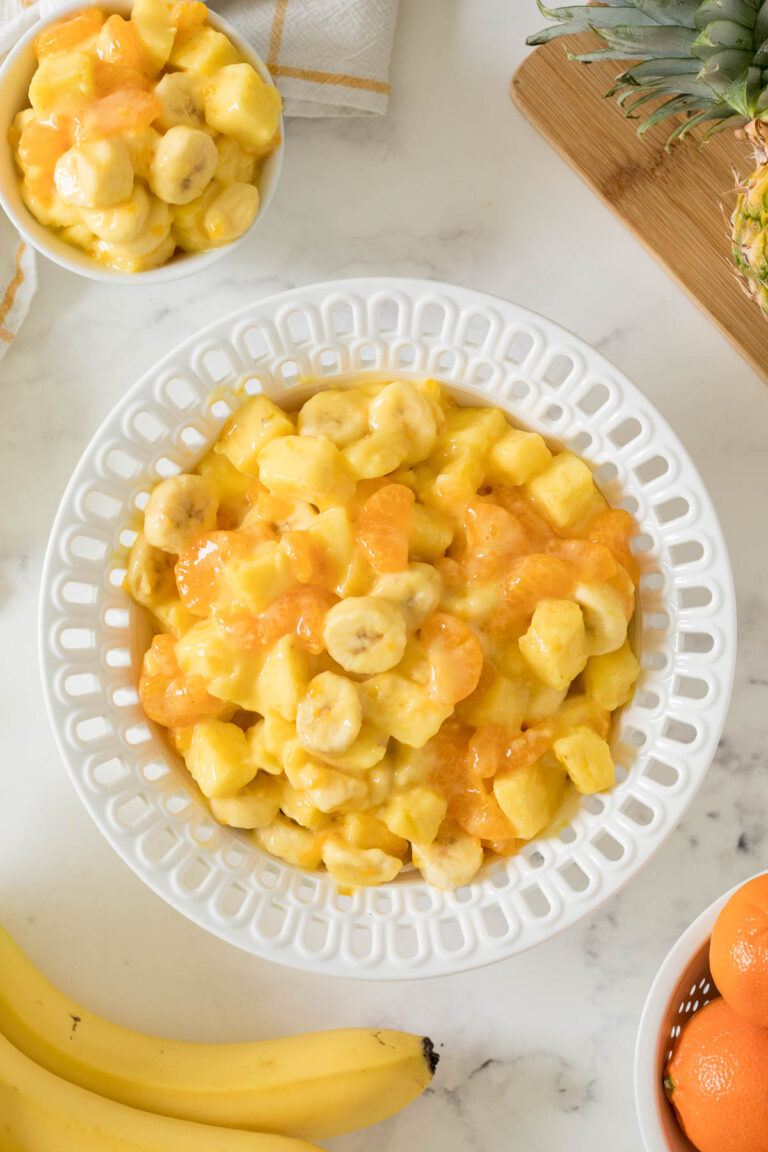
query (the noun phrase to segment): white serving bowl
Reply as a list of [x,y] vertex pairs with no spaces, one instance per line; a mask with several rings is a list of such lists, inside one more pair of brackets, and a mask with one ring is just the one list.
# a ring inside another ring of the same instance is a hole
[[[258,213],[250,229],[231,244],[199,254],[176,254],[169,263],[155,269],[134,273],[120,272],[99,264],[82,251],[66,242],[36,219],[25,205],[20,192],[19,177],[8,141],[8,132],[17,113],[29,105],[28,88],[37,64],[33,48],[33,41],[45,26],[87,6],[80,0],[72,0],[58,7],[52,17],[38,22],[22,37],[0,67],[0,204],[21,235],[43,255],[67,270],[91,279],[109,283],[124,282],[144,285],[175,280],[204,269],[244,242],[261,221],[277,187],[284,155],[284,124],[281,116],[280,129],[281,143],[265,162],[259,183],[260,204]],[[242,56],[267,83],[273,83],[267,68],[250,44],[226,21],[210,10],[209,25],[228,36]],[[102,6],[105,11],[129,16],[132,6],[131,0],[109,0]]]
[[718,994],[709,968],[709,944],[716,920],[729,898],[749,881],[743,881],[710,905],[681,936],[665,958],[650,989],[640,1021],[635,1052],[634,1081],[637,1116],[646,1152],[697,1152],[683,1133],[663,1089],[664,1069],[685,1021]]
[[[307,286],[253,304],[196,335],[164,358],[120,401],[87,448],[62,499],[49,544],[41,590],[41,659],[48,707],[61,752],[81,797],[103,832],[134,870],[170,903],[208,929],[246,950],[293,966],[366,979],[408,978],[456,972],[513,955],[550,937],[592,911],[629,880],[675,828],[709,768],[727,711],[735,657],[735,610],[731,575],[722,534],[700,478],[674,434],[641,393],[599,353],[552,323],[518,306],[466,289],[416,280],[370,279]],[[642,573],[634,640],[643,665],[638,690],[614,726],[612,743],[619,781],[613,791],[583,799],[552,834],[526,845],[517,856],[489,864],[465,890],[446,893],[431,888],[413,871],[387,886],[340,896],[326,873],[304,873],[262,853],[248,838],[215,823],[154,726],[148,724],[137,701],[136,681],[147,638],[145,619],[122,589],[125,560],[149,492],[159,477],[192,467],[246,393],[227,390],[241,381],[291,406],[309,388],[333,385],[357,373],[440,377],[462,401],[501,405],[515,422],[541,432],[586,457],[609,501],[633,511],[642,529],[635,543]]]

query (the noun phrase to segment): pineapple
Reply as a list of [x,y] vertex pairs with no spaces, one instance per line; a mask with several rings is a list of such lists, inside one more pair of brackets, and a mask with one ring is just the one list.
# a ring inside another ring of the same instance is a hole
[[763,121],[768,118],[768,4],[763,0],[611,0],[605,7],[582,4],[550,9],[538,0],[540,11],[555,22],[553,26],[528,38],[528,45],[542,44],[559,37],[594,31],[603,43],[595,50],[574,57],[586,63],[598,60],[625,60],[631,65],[618,75],[611,93],[629,117],[656,101],[638,128],[639,135],[670,117],[683,117],[670,134],[670,141],[687,136],[692,129],[705,125],[703,140],[726,128],[750,124],[746,133],[756,147],[757,168],[742,187],[731,221],[733,256],[750,292],[768,316],[768,201],[765,194],[768,183],[768,151],[764,146]]

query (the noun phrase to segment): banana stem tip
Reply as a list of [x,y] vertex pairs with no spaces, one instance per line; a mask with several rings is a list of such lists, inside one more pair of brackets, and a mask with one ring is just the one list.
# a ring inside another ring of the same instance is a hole
[[436,1051],[433,1043],[429,1037],[422,1037],[422,1043],[425,1060],[432,1076],[434,1074],[440,1059],[439,1055]]

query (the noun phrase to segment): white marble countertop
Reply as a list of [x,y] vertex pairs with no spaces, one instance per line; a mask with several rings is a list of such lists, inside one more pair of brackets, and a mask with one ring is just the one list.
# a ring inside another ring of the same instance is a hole
[[[763,506],[767,496],[768,395],[764,384],[519,114],[508,99],[509,76],[524,54],[524,36],[540,23],[532,0],[402,0],[390,113],[384,120],[291,122],[282,186],[265,224],[244,247],[197,278],[147,290],[93,285],[41,261],[39,291],[26,324],[0,367],[0,490],[2,494],[0,604],[3,794],[0,804],[0,917],[53,981],[97,1011],[134,1027],[185,1037],[236,1039],[341,1025],[376,1024],[426,1032],[438,1042],[443,1059],[432,1091],[401,1116],[368,1132],[330,1142],[337,1152],[421,1149],[425,1152],[548,1152],[641,1151],[632,1097],[633,1046],[639,1013],[656,967],[681,930],[719,893],[766,865],[768,806],[761,779],[766,720],[764,653],[768,647],[768,549]],[[741,622],[741,649],[734,701],[716,764],[682,827],[634,882],[599,912],[534,953],[464,976],[396,985],[342,982],[289,971],[238,952],[190,924],[141,884],[100,837],[69,784],[44,717],[36,653],[36,600],[46,537],[64,485],[84,445],[115,401],[163,352],[202,325],[253,299],[293,285],[338,277],[386,273],[436,278],[484,289],[542,311],[594,343],[634,379],[678,431],[705,477],[724,525],[735,571]]]

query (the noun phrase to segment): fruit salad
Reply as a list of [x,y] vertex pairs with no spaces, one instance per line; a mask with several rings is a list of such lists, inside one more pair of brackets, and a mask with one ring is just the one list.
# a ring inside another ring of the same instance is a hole
[[143,524],[130,553],[125,585],[135,601],[150,610],[157,633],[144,657],[138,690],[146,716],[165,728],[218,822],[249,832],[261,847],[295,866],[326,869],[341,887],[383,884],[414,865],[432,885],[448,889],[469,883],[488,854],[508,855],[553,825],[570,796],[610,789],[615,775],[609,739],[612,713],[629,700],[640,668],[628,640],[638,574],[630,546],[634,523],[626,512],[608,507],[586,464],[571,452],[552,449],[540,435],[514,427],[498,407],[460,407],[439,382],[394,380],[319,391],[292,413],[260,393],[244,400],[193,472],[163,479],[147,497]]
[[130,19],[92,6],[43,28],[34,43],[38,65],[29,86],[29,106],[16,115],[9,138],[20,174],[21,196],[38,221],[101,264],[121,272],[139,273],[166,264],[177,252],[196,253],[231,243],[251,226],[259,210],[259,181],[263,163],[279,144],[281,97],[240,54],[229,38],[209,25],[207,6],[199,0],[135,0]]

